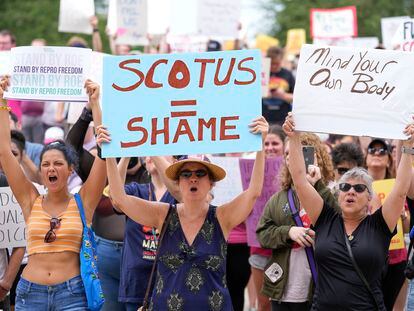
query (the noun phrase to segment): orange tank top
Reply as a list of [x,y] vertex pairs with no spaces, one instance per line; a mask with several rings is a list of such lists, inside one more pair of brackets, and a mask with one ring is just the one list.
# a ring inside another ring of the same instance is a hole
[[60,220],[60,226],[54,230],[57,239],[50,243],[44,243],[45,236],[50,229],[50,221],[52,217],[43,209],[42,204],[43,196],[39,196],[35,201],[27,222],[27,251],[29,256],[34,254],[43,253],[52,253],[68,251],[79,253],[80,251],[82,238],[83,226],[75,199],[73,197],[68,204],[66,210],[56,217]]

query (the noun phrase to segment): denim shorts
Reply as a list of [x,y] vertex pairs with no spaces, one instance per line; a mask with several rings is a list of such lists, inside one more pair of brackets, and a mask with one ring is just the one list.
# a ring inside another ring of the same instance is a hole
[[269,257],[257,254],[251,254],[248,260],[251,267],[262,270],[264,270],[269,260]]
[[15,311],[41,311],[58,310],[63,311],[88,310],[87,305],[87,301],[83,282],[80,275],[62,283],[50,286],[33,283],[21,277],[16,288],[16,296]]

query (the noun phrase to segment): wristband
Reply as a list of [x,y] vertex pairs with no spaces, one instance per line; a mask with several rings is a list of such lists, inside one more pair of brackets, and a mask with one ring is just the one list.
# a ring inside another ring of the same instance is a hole
[[410,148],[403,146],[402,145],[401,152],[404,153],[413,155],[414,153],[414,149],[412,148]]
[[97,155],[101,160],[106,161],[106,158],[102,158],[101,149],[99,145],[97,145]]
[[99,32],[99,29],[98,28],[94,28],[93,31],[94,32]]

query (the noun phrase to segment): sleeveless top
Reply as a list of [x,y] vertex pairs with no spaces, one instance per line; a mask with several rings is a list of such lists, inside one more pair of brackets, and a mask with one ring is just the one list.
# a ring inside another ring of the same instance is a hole
[[52,217],[44,210],[42,206],[43,196],[39,196],[35,201],[27,222],[27,251],[29,256],[34,254],[43,253],[54,253],[58,252],[71,251],[76,253],[80,252],[82,238],[83,226],[77,205],[74,197],[71,198],[66,209],[61,214],[56,217],[60,220],[60,226],[53,230],[56,235],[56,240],[50,243],[45,243],[44,240],[45,236],[50,229],[50,221]]
[[159,255],[155,284],[150,305],[150,310],[179,310],[188,311],[196,309],[200,311],[207,310],[233,310],[230,296],[226,282],[226,262],[227,244],[224,238],[220,225],[216,216],[216,207],[210,204],[204,223],[195,238],[191,247],[187,242],[178,217],[176,206],[172,205],[171,217],[160,247],[158,251]]

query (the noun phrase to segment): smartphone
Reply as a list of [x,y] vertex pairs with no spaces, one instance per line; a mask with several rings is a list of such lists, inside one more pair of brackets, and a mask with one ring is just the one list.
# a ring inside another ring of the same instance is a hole
[[313,146],[303,146],[302,148],[305,164],[307,174],[308,172],[308,166],[310,165],[314,165],[314,157],[315,151]]

